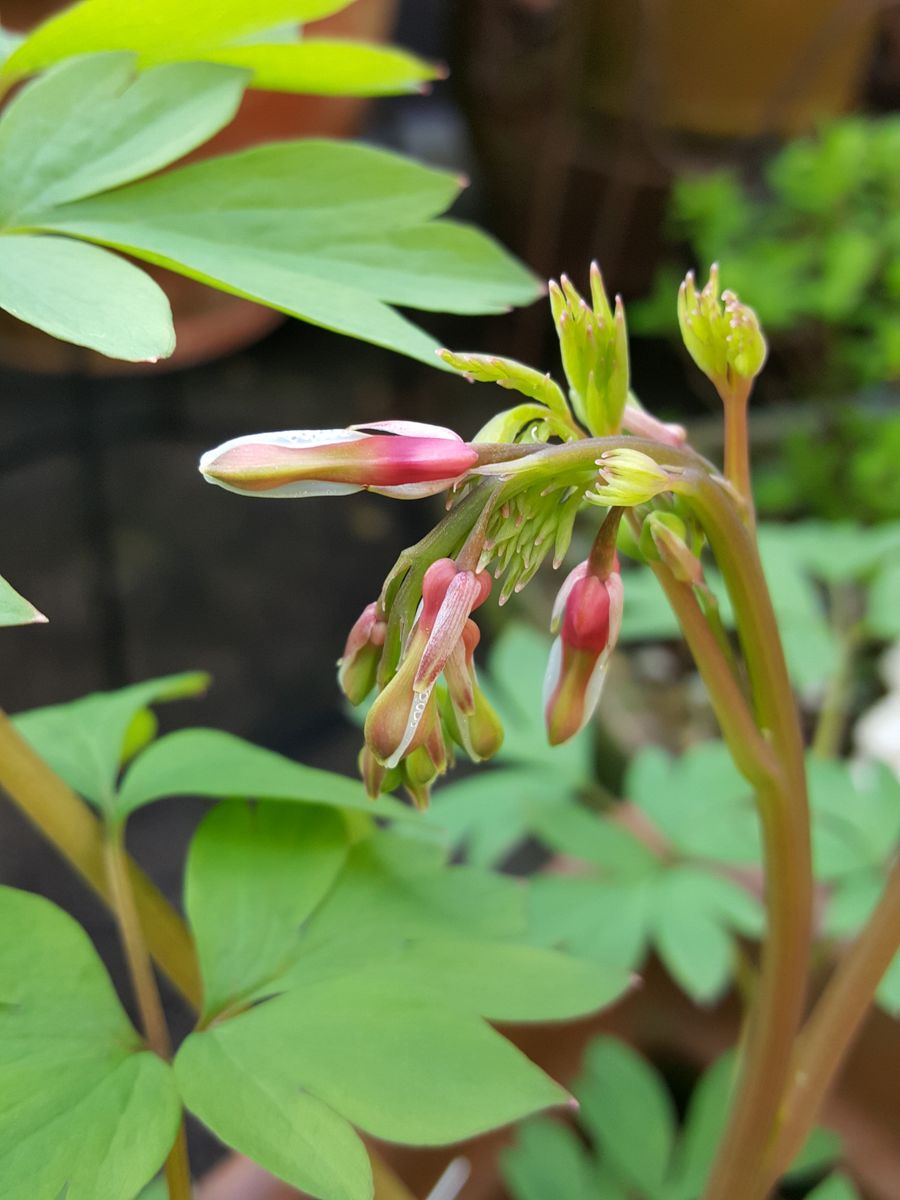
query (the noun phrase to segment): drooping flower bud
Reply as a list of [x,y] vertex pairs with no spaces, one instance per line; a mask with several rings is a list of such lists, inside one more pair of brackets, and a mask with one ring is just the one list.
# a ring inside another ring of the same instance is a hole
[[614,569],[604,580],[590,573],[587,561],[574,569],[564,584],[555,607],[555,620],[561,629],[551,649],[544,685],[544,708],[549,740],[552,745],[560,744],[578,733],[592,716],[600,697],[610,657],[617,641],[622,618],[623,590],[620,573]]
[[352,705],[356,706],[363,701],[375,685],[378,666],[384,644],[387,626],[376,602],[371,602],[364,610],[350,630],[343,654],[338,663],[338,679],[340,688]]
[[207,481],[239,494],[272,498],[295,498],[326,495],[344,495],[365,489],[396,498],[419,498],[445,490],[478,463],[478,453],[455,433],[443,427],[405,421],[388,421],[364,427],[385,432],[369,433],[360,428],[274,432],[237,437],[202,455],[199,469]]
[[[490,593],[491,579],[486,573],[460,569],[452,559],[440,559],[430,565],[423,578],[421,610],[396,673],[373,703],[365,722],[365,739],[375,758],[387,768],[394,768],[421,746],[428,750],[435,773],[445,770],[447,761],[434,689],[438,679],[461,639],[470,613],[482,603]],[[417,788],[424,785],[420,755],[416,772]]]
[[736,294],[727,290],[719,296],[718,265],[713,263],[707,284],[698,293],[693,272],[689,272],[679,289],[677,309],[679,323],[684,344],[697,365],[712,380],[724,401],[735,395],[746,395],[753,380],[761,371],[767,355],[767,346],[756,315],[752,308],[740,302]]
[[474,652],[480,640],[480,632],[473,620],[467,620],[462,636],[444,667],[449,707],[445,722],[452,737],[466,752],[474,762],[490,759],[501,747],[504,735],[502,723],[479,686],[474,661]]

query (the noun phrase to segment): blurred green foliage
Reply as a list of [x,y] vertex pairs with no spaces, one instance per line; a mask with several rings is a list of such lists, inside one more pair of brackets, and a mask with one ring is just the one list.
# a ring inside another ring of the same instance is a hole
[[[688,245],[694,265],[720,264],[723,283],[756,309],[788,372],[812,389],[826,392],[900,377],[900,118],[850,117],[822,128],[816,136],[791,141],[766,164],[760,180],[748,181],[733,169],[679,179],[674,188],[668,213],[671,240]],[[629,322],[634,332],[677,332],[673,295],[685,264],[668,262],[659,272],[651,298],[629,309]]]

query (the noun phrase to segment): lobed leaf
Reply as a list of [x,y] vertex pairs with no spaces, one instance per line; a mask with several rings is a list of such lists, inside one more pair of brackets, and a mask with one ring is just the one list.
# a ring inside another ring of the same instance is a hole
[[159,1169],[174,1140],[181,1112],[171,1068],[144,1046],[120,1007],[111,983],[85,932],[72,918],[41,897],[0,887],[0,1073],[3,1079],[3,1103],[0,1112],[0,1194],[10,1197],[28,1196],[38,1200],[117,1200],[135,1196]]
[[118,795],[117,810],[125,815],[160,798],[175,795],[279,800],[297,803],[321,804],[402,820],[416,820],[416,814],[409,807],[390,797],[381,797],[376,803],[367,798],[360,782],[328,771],[310,767],[225,732],[206,728],[194,728],[175,732],[161,738],[146,750],[125,773]]
[[22,712],[13,718],[14,725],[40,756],[75,790],[102,810],[109,819],[123,818],[130,809],[120,803],[115,786],[122,758],[129,750],[129,729],[148,705],[198,695],[208,687],[209,678],[205,673],[195,672],[154,679],[114,691],[96,693],[71,702]]

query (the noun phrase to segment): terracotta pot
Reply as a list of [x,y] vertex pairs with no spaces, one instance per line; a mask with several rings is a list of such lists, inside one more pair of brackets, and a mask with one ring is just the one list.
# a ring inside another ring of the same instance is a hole
[[[153,366],[120,362],[57,340],[0,311],[0,360],[24,370],[59,372],[74,371],[102,375],[177,368],[213,359],[253,343],[287,318],[276,311],[218,291],[162,268],[144,267],[165,289],[172,305],[178,347],[170,358]],[[233,151],[268,141],[315,136],[341,138],[353,136],[360,128],[369,101],[363,98],[304,96],[248,90],[232,124],[187,158],[185,162]],[[315,35],[382,42],[390,34],[398,0],[357,0],[349,8],[315,24]],[[25,30],[63,5],[43,0],[15,0],[2,6],[5,27]]]

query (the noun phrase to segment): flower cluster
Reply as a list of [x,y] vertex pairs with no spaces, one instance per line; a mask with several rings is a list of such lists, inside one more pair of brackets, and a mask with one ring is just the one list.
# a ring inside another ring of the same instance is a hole
[[[590,554],[568,577],[559,592],[550,627],[555,634],[545,681],[544,710],[550,742],[560,744],[585,726],[597,705],[622,621],[624,591],[615,544],[707,597],[702,564],[703,539],[685,501],[692,474],[710,467],[684,446],[685,430],[655,419],[631,396],[624,312],[619,298],[610,306],[598,271],[592,267],[590,304],[565,279],[550,285],[550,301],[560,342],[568,394],[552,379],[511,359],[440,351],[443,361],[469,378],[521,393],[521,401],[492,418],[470,443],[444,427],[404,421],[387,421],[345,429],[277,432],[236,438],[202,456],[200,470],[210,482],[244,495],[278,498],[348,494],[363,489],[406,500],[448,492],[447,513],[431,533],[399,558],[376,600],[366,606],[349,633],[338,671],[340,687],[354,706],[377,692],[367,715],[359,769],[371,796],[403,786],[420,806],[459,750],[477,762],[497,753],[503,729],[477,679],[474,657],[481,635],[473,617],[501,577],[500,604],[525,586],[551,552],[554,569],[566,558],[578,514],[599,507],[606,512]],[[765,351],[753,314],[726,292],[719,301],[716,272],[699,296],[689,276],[678,301],[687,344],[703,369],[723,385],[759,368]]]

